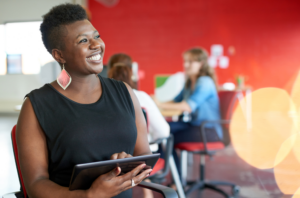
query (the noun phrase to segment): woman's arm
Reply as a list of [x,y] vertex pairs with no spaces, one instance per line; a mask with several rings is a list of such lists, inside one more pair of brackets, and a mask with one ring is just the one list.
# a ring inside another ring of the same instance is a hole
[[183,111],[191,112],[191,110],[189,106],[183,99],[183,97],[184,89],[182,89],[180,93],[175,97],[173,101],[165,102],[160,102],[155,96],[152,98],[156,104],[160,109],[170,110],[174,110]]
[[36,117],[30,100],[28,98],[24,101],[17,125],[16,136],[21,170],[26,190],[30,198],[69,198],[108,198],[113,197],[126,190],[132,188],[131,183],[132,178],[137,185],[139,183],[146,178],[151,171],[151,169],[142,172],[141,174],[137,175],[144,167],[146,165],[141,165],[122,176],[118,176],[121,172],[120,168],[117,168],[108,173],[99,176],[93,183],[90,189],[86,190],[81,190],[69,191],[68,187],[63,187],[49,180],[48,165],[48,153],[45,135]]
[[69,191],[67,187],[62,187],[49,180],[48,167],[48,153],[47,149],[46,140],[43,130],[42,130],[36,117],[30,100],[27,97],[23,103],[17,125],[16,136],[21,170],[26,189],[28,193],[29,197],[33,198],[37,197],[40,198],[55,197],[59,198],[70,197],[86,197],[86,191],[79,190],[77,191]]
[[[180,102],[176,102],[160,103],[160,102],[156,100],[156,104],[157,104],[159,108],[173,110],[180,110],[189,112],[193,112],[205,101],[210,97],[213,90],[216,90],[213,80],[209,77],[204,76],[206,77],[200,77],[197,81],[194,89],[192,94],[187,99]],[[182,95],[182,92],[179,94]]]
[[145,119],[140,105],[138,100],[133,91],[131,87],[125,83],[124,83],[126,86],[130,94],[134,107],[135,111],[135,115],[137,131],[137,138],[133,156],[134,155],[135,156],[143,155],[152,154],[151,150],[150,149],[147,137],[147,128]]

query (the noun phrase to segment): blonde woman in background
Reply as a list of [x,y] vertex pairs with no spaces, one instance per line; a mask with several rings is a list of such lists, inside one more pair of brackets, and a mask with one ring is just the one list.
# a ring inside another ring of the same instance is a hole
[[[205,49],[197,47],[184,52],[183,57],[185,74],[187,79],[183,90],[171,102],[161,103],[157,100],[154,100],[159,108],[169,110],[179,110],[185,112],[189,112],[191,115],[191,120],[187,122],[180,121],[178,122],[170,122],[171,133],[174,135],[174,145],[183,142],[198,142],[203,140],[200,134],[200,125],[207,120],[219,120],[220,118],[219,100],[216,85],[216,77],[213,68],[208,65],[208,54]],[[223,136],[221,126],[217,124],[206,125],[205,132],[207,142],[211,142],[220,141]],[[175,151],[173,151],[174,158],[178,168],[180,174],[179,160]]]

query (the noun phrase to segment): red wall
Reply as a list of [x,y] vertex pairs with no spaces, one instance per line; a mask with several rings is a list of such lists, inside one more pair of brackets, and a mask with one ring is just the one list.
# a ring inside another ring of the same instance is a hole
[[[131,55],[145,73],[145,77],[140,83],[140,89],[150,93],[154,93],[154,74],[170,74],[182,70],[182,52],[194,46],[204,46],[209,52],[211,44],[223,44],[225,55],[230,57],[230,63],[227,69],[217,69],[219,83],[230,81],[234,82],[234,78],[238,73],[247,76],[246,84],[251,85],[254,89],[272,86],[285,88],[300,68],[300,0],[255,0],[249,1],[231,0],[120,0],[116,6],[109,8],[94,0],[89,0],[88,4],[92,15],[92,23],[100,33],[102,38],[106,44],[105,63],[112,54],[119,52],[124,52]],[[236,51],[234,55],[228,55],[228,49],[232,45]]]

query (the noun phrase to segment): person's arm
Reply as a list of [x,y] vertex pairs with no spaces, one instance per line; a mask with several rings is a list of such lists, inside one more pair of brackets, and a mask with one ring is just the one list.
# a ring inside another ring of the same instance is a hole
[[191,112],[191,110],[188,105],[183,99],[183,95],[184,89],[182,89],[180,93],[172,100],[174,101],[165,102],[161,102],[155,97],[153,97],[153,99],[156,104],[160,109],[171,110],[175,110]]
[[35,115],[33,108],[29,99],[27,97],[23,103],[17,125],[16,133],[16,137],[19,154],[20,165],[22,174],[26,189],[28,193],[29,197],[33,198],[54,197],[60,198],[75,197],[73,198],[87,197],[86,191],[81,190],[75,191],[69,191],[68,188],[60,186],[49,180],[48,165],[48,154],[45,135],[44,134]]
[[137,132],[137,136],[136,143],[133,155],[136,156],[152,154],[152,153],[149,146],[147,135],[147,127],[145,119],[140,105],[139,102],[132,89],[128,84],[124,83],[126,86],[130,94],[134,107],[135,111],[135,115]]
[[186,100],[176,103],[177,102],[161,103],[157,103],[158,107],[163,109],[178,110],[186,111],[190,113],[190,112],[194,112],[199,106],[211,96],[212,90],[212,89],[216,89],[212,80],[210,77],[200,77],[197,82],[194,90],[190,97]]
[[45,135],[36,117],[30,100],[26,98],[22,107],[17,125],[16,136],[21,170],[26,190],[30,198],[53,198],[51,197],[60,198],[107,198],[115,196],[122,192],[132,187],[131,184],[131,178],[137,184],[147,177],[151,170],[151,169],[143,171],[140,175],[136,175],[142,170],[144,165],[139,166],[125,175],[118,176],[121,172],[120,168],[117,168],[108,173],[99,176],[93,183],[90,189],[86,190],[81,190],[69,191],[68,187],[63,187],[49,180],[48,165],[48,153]]
[[194,112],[198,107],[202,105],[202,103],[209,99],[212,95],[213,91],[216,90],[215,84],[211,78],[207,76],[206,76],[198,78],[196,83],[195,88],[193,92],[187,100],[185,101],[188,106],[189,106],[191,111],[189,112]]

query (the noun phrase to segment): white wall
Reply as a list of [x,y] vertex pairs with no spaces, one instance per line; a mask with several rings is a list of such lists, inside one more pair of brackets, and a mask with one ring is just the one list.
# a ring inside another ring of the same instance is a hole
[[49,11],[53,6],[64,3],[76,3],[80,4],[85,5],[85,0],[0,0],[0,24],[2,23],[14,21],[19,21],[38,20],[42,20],[42,15],[43,15]]
[[[42,20],[42,16],[50,10],[54,6],[64,3],[75,3],[80,4],[86,6],[86,0],[0,0],[0,25],[6,22],[19,21],[23,21]],[[45,83],[41,80],[40,75],[0,75],[0,112],[10,112],[14,111],[14,106],[22,103],[24,96],[32,90],[40,87]]]

